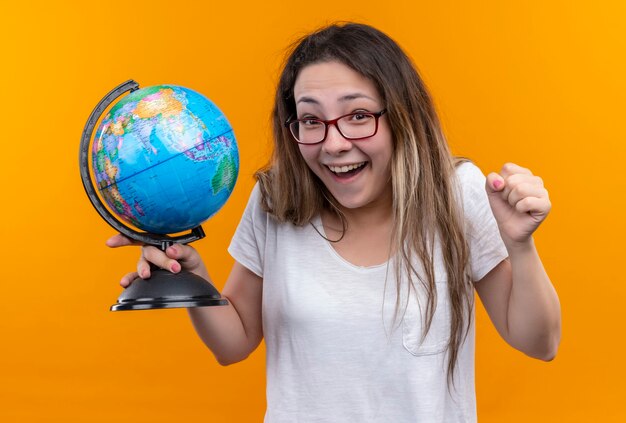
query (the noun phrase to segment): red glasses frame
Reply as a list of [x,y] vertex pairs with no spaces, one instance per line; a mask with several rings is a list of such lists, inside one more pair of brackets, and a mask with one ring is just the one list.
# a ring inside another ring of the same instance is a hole
[[[375,113],[367,112],[359,112],[346,114],[330,120],[314,119],[307,118],[303,119],[288,119],[284,124],[286,128],[288,128],[292,136],[297,143],[305,145],[315,145],[321,143],[326,139],[330,125],[334,125],[341,136],[346,139],[352,141],[366,139],[372,137],[377,134],[379,118],[388,111],[385,109]],[[351,137],[347,136],[342,132],[337,123],[340,119],[350,116],[354,116],[357,115],[365,115],[375,117],[375,129],[372,135],[361,137]],[[301,142],[296,136],[292,128],[292,123],[309,122],[311,121],[324,124],[324,137],[319,141],[311,143]]]

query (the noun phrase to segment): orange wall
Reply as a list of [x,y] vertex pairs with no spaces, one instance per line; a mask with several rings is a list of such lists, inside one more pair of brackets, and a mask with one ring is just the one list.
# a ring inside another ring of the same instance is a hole
[[118,278],[135,267],[136,250],[107,250],[103,241],[114,233],[91,208],[81,185],[77,165],[78,146],[82,128],[93,107],[108,90],[131,77],[144,86],[166,83],[188,86],[210,97],[222,108],[235,128],[241,151],[241,175],[230,203],[204,226],[208,237],[195,245],[203,254],[220,288],[232,262],[225,251],[253,183],[251,175],[264,162],[268,151],[268,118],[275,79],[284,47],[297,35],[339,18],[373,24],[393,36],[415,60],[434,94],[454,152],[473,158],[487,173],[509,160],[525,165],[544,177],[554,204],[553,213],[535,237],[563,306],[563,341],[558,358],[548,365],[525,357],[501,342],[482,310],[478,314],[477,385],[479,414],[482,422],[626,421],[623,300],[626,296],[626,279],[622,270],[626,179],[622,163],[625,151],[626,47],[626,3],[620,0],[593,2],[577,0],[503,2],[498,0],[466,1],[319,1],[306,5],[268,0],[251,7],[248,2],[111,1],[107,2],[4,2],[0,10],[1,99],[0,170],[2,241],[0,327],[0,422],[181,421],[188,418],[207,421],[260,422],[264,411],[264,361],[262,349],[244,363],[221,369],[195,336],[183,310],[119,313],[107,311],[120,292]]

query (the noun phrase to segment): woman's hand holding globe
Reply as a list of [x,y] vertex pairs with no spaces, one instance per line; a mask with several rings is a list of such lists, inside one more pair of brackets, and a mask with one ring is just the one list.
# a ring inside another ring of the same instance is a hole
[[120,281],[120,285],[125,288],[129,286],[135,278],[148,279],[151,275],[151,264],[174,273],[178,273],[183,269],[195,274],[209,281],[210,279],[205,265],[197,251],[192,247],[188,245],[178,244],[173,244],[163,251],[156,247],[142,244],[136,241],[130,239],[121,234],[117,234],[106,241],[108,247],[115,248],[129,246],[141,246],[142,252],[137,264],[137,270],[124,275]]

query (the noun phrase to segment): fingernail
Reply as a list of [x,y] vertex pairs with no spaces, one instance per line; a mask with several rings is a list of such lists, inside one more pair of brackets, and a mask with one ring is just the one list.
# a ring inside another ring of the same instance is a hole
[[176,272],[180,271],[180,265],[177,263],[173,263],[170,268],[172,272],[176,273]]
[[500,189],[503,183],[499,180],[495,180],[493,183],[493,185],[496,190]]
[[169,246],[168,249],[171,253],[176,253],[176,248],[173,246]]
[[143,269],[141,272],[141,277],[143,278],[147,278],[148,276],[148,271],[147,269]]

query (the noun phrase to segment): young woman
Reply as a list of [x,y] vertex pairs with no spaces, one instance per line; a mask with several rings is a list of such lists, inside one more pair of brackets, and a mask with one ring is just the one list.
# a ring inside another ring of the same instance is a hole
[[[356,23],[326,27],[300,40],[290,54],[279,81],[273,114],[275,149],[269,165],[257,173],[258,180],[229,249],[236,262],[222,291],[230,306],[188,309],[197,333],[223,365],[242,361],[265,339],[267,350],[267,422],[475,422],[473,297],[475,288],[500,335],[512,346],[533,357],[549,361],[555,356],[560,338],[560,304],[534,246],[532,235],[552,207],[541,179],[526,169],[511,163],[486,178],[472,163],[451,157],[429,94],[410,60],[392,39],[374,28]],[[198,253],[190,246],[174,245],[164,253],[153,247],[143,247],[137,270],[121,279],[124,287],[137,276],[149,278],[151,263],[178,273],[183,267],[208,279],[208,273]],[[132,244],[119,234],[107,242],[112,248]]]

